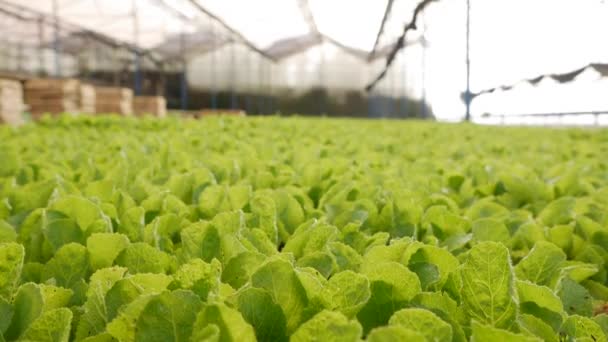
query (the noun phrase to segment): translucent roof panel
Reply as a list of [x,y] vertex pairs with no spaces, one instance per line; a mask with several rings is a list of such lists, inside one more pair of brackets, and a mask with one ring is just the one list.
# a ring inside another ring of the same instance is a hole
[[[193,9],[187,10],[174,5],[172,1],[159,0],[57,0],[57,14],[61,21],[103,34],[114,39],[133,44],[143,48],[151,48],[161,43],[169,36],[178,32],[191,32],[195,30],[193,23],[184,13],[197,12]],[[53,2],[46,0],[4,0],[10,3],[44,13],[48,15],[53,15]]]
[[347,46],[358,49],[367,51],[371,51],[385,11],[387,0],[308,0],[310,8],[318,28],[320,32],[338,41]]
[[302,36],[310,33],[310,27],[302,15],[302,11],[298,0],[261,0],[257,1],[245,0],[195,0],[202,6],[219,17],[235,30],[243,35],[257,47],[263,49],[268,47],[277,41],[289,38]]

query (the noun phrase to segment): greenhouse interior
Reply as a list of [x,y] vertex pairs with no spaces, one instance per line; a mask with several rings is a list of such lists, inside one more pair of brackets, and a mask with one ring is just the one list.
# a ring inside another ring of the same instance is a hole
[[597,0],[0,0],[0,342],[217,342],[546,341],[608,341],[608,43],[608,1]]

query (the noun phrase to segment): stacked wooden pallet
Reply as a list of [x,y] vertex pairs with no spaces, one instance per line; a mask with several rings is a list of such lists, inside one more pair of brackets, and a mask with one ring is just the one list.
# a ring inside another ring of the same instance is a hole
[[24,108],[23,99],[23,88],[21,82],[17,80],[4,79],[0,79],[0,124],[4,123],[14,125],[22,123],[22,112]]
[[73,79],[31,79],[26,81],[25,86],[25,100],[32,114],[33,118],[37,118],[46,113],[55,115],[67,112],[68,113],[77,114],[80,110],[80,81]]
[[238,109],[239,110],[223,109],[204,109],[199,112],[198,117],[213,116],[227,115],[228,116],[246,116],[246,112],[242,110]]
[[133,91],[127,88],[111,87],[96,87],[95,90],[96,94],[95,105],[95,112],[99,114],[118,114],[126,116],[129,116],[133,114]]
[[95,114],[96,110],[96,95],[95,86],[88,84],[81,84],[80,89],[80,109],[81,113],[86,114]]
[[138,116],[151,115],[157,117],[166,117],[166,99],[162,96],[136,96],[133,103],[134,111]]

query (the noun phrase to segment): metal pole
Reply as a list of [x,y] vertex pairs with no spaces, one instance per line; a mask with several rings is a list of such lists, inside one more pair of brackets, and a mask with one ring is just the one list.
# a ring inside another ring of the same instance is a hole
[[44,19],[42,15],[38,20],[38,49],[39,69],[38,73],[41,77],[44,73],[45,66],[44,57],[44,53],[43,49],[44,41]]
[[409,101],[407,85],[408,85],[407,80],[407,62],[406,57],[404,52],[401,52],[401,58],[403,59],[402,64],[402,68],[403,96],[403,100],[402,109],[403,113],[406,118],[409,117],[408,109]]
[[249,115],[252,111],[252,106],[253,78],[252,76],[253,66],[252,54],[247,50],[247,65],[248,63],[247,76],[248,80],[247,81],[247,88],[246,111]]
[[134,75],[134,92],[136,96],[141,95],[142,87],[141,62],[141,58],[140,54],[138,50],[139,40],[139,26],[137,6],[137,0],[132,0],[132,12],[134,35],[134,43],[135,47],[134,60],[134,68],[135,66]]
[[471,104],[470,78],[470,33],[470,0],[466,0],[466,90],[465,97],[466,107],[465,120],[470,122],[471,116],[470,110]]
[[259,61],[258,80],[259,85],[257,91],[258,113],[259,114],[266,114],[264,108],[264,97],[265,95],[263,91],[264,65],[264,59],[260,57]]
[[55,61],[55,73],[57,77],[61,77],[61,58],[60,60],[61,49],[59,35],[60,30],[58,17],[59,13],[59,8],[57,0],[52,0],[52,8],[54,24],[54,39],[53,46]]
[[114,47],[112,50],[112,62],[114,71],[113,76],[113,85],[117,87],[121,85],[120,75],[120,71],[121,65],[120,67],[119,51],[118,47]]
[[422,17],[423,24],[422,43],[422,64],[421,68],[422,76],[422,86],[421,109],[421,115],[424,120],[428,115],[427,110],[426,87],[426,56],[427,50],[426,52],[427,47],[426,40],[426,31],[427,27],[426,22],[426,16],[423,12]]
[[[325,90],[324,77],[325,52],[325,42],[323,38],[321,38],[320,50],[321,56],[320,55],[319,74],[319,88],[321,92],[321,95],[323,95],[323,91]],[[323,97],[319,99],[319,115],[323,115],[324,114],[325,106],[325,97],[324,99]]]
[[218,47],[217,44],[217,40],[215,28],[215,23],[211,21],[211,31],[213,43],[212,44],[211,58],[210,60],[211,64],[210,69],[210,73],[211,77],[210,78],[211,82],[210,86],[211,94],[211,106],[213,110],[217,110],[217,97],[215,85],[216,81],[215,73],[216,73],[215,63],[216,61],[216,52]]
[[231,87],[230,93],[231,91],[231,109],[236,111],[237,107],[236,82],[236,70],[235,55],[236,41],[232,40],[230,49],[231,71],[231,84],[230,89]]
[[268,82],[269,96],[268,100],[269,104],[269,108],[268,112],[272,115],[275,111],[276,112],[274,104],[273,89],[273,83],[272,85],[273,79],[273,65],[271,61],[268,65]]
[[183,31],[180,35],[180,54],[182,57],[182,64],[181,81],[180,92],[181,108],[184,112],[188,107],[188,88],[186,72],[187,70],[187,62],[185,56],[185,39]]

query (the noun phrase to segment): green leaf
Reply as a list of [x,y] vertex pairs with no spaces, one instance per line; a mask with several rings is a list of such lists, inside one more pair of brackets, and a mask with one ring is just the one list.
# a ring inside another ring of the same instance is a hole
[[438,247],[425,245],[416,250],[416,252],[408,259],[408,266],[410,269],[414,268],[418,265],[430,265],[435,266],[438,275],[435,280],[429,284],[434,288],[439,289],[443,287],[451,273],[455,272],[459,264],[458,259],[445,249]]
[[540,318],[529,314],[520,314],[518,318],[519,327],[522,332],[526,332],[531,335],[537,336],[544,341],[551,342],[558,342],[559,338],[553,328]]
[[17,234],[14,228],[9,224],[1,219],[0,220],[0,244],[5,243],[11,242],[15,242],[17,239]]
[[57,285],[67,288],[74,288],[83,282],[86,278],[89,267],[88,257],[86,248],[80,244],[70,243],[61,247],[53,257],[45,266],[43,270],[42,277],[45,280],[54,279]]
[[274,302],[270,294],[265,290],[254,288],[247,288],[237,294],[237,306],[246,321],[253,326],[258,341],[287,341],[286,324],[286,319],[280,306]]
[[174,285],[179,288],[191,290],[193,292],[203,301],[207,301],[210,295],[219,293],[221,268],[221,264],[215,258],[211,263],[207,263],[199,259],[194,259],[182,265],[173,276],[174,280]]
[[221,335],[220,328],[214,324],[210,324],[200,329],[196,329],[193,333],[191,340],[193,342],[220,342],[220,333]]
[[294,331],[302,322],[305,318],[304,313],[309,301],[304,288],[293,267],[289,262],[279,259],[269,261],[260,267],[251,277],[251,284],[253,287],[265,289],[271,296],[275,303],[280,305],[287,320],[287,330],[288,334]]
[[178,290],[173,292],[164,292],[149,301],[142,312],[137,321],[135,339],[139,341],[157,341],[161,342],[168,341],[189,341],[192,334],[194,324],[196,316],[202,305],[198,297],[190,291]]
[[472,231],[474,238],[478,241],[490,241],[501,242],[506,243],[510,238],[510,234],[508,229],[502,221],[497,219],[491,218],[483,218],[477,220],[473,222],[472,227]]
[[238,289],[245,285],[249,280],[254,271],[265,261],[266,257],[260,253],[252,252],[244,252],[230,259],[223,270],[221,277],[223,282],[230,284],[233,288]]
[[20,163],[19,153],[13,148],[9,145],[3,144],[0,150],[0,160],[2,160],[2,163],[0,163],[0,177],[8,177],[16,173],[20,167]]
[[463,235],[470,231],[470,221],[453,213],[446,207],[442,205],[436,205],[427,209],[422,219],[422,225],[428,228],[428,230],[432,231],[433,235],[442,240],[459,235]]
[[432,312],[444,321],[450,324],[452,328],[453,340],[456,341],[462,342],[467,340],[463,328],[469,324],[468,319],[465,315],[462,309],[455,300],[450,297],[446,292],[422,292],[415,297],[411,302],[413,307],[423,308]]
[[386,262],[376,265],[375,269],[366,270],[365,274],[370,281],[371,297],[359,312],[357,316],[363,327],[365,332],[369,332],[373,328],[387,324],[394,312],[406,306],[408,302],[421,292],[421,288],[420,281],[415,273],[412,272],[402,265],[395,262]]
[[79,227],[84,231],[91,231],[92,226],[100,219],[103,223],[104,227],[98,232],[111,232],[112,230],[111,223],[108,217],[104,215],[101,209],[93,202],[83,197],[70,195],[61,198],[52,203],[50,207],[51,209],[56,210],[65,214],[69,217],[75,220]]
[[397,341],[420,342],[425,342],[427,341],[426,337],[422,334],[418,332],[411,330],[399,325],[393,326],[388,326],[376,328],[371,331],[368,335],[367,340],[369,342],[390,342]]
[[157,294],[166,289],[172,281],[172,277],[162,274],[135,274],[117,281],[106,294],[105,299],[108,321],[114,319],[122,307],[130,303],[141,295]]
[[221,251],[220,236],[216,228],[207,222],[197,222],[183,229],[181,232],[182,247],[184,255],[188,258],[199,258],[209,263],[214,258],[218,258],[220,260]]
[[562,303],[557,295],[548,287],[539,285],[526,281],[521,281],[517,280],[516,284],[520,305],[520,312],[527,313],[539,317],[556,329],[560,327],[564,317],[564,311]]
[[452,341],[452,327],[432,312],[427,310],[416,308],[408,308],[395,312],[389,321],[389,325],[399,325],[411,330],[421,332],[428,340],[439,341],[444,341],[448,342]]
[[84,311],[79,320],[75,339],[80,340],[102,333],[105,329],[105,327],[109,321],[105,299],[107,293],[117,281],[121,279],[127,270],[124,268],[114,267],[99,270],[92,275],[90,280],[89,287],[87,291],[87,299],[83,307]]
[[559,270],[566,258],[566,256],[562,250],[550,242],[538,241],[528,255],[519,262],[515,268],[515,272],[519,279],[531,281],[539,285],[549,285],[551,279]]
[[115,264],[121,266],[128,268],[130,273],[164,273],[169,271],[173,266],[173,261],[169,255],[145,243],[134,243],[125,248],[115,259]]
[[557,287],[557,292],[561,300],[564,310],[571,315],[575,314],[583,316],[591,316],[593,312],[593,300],[587,289],[586,289],[581,285],[569,278],[562,278]]
[[562,327],[562,332],[566,334],[570,337],[576,340],[583,340],[587,338],[593,341],[606,341],[606,336],[600,326],[590,318],[584,317],[577,315],[572,315],[567,318]]
[[365,277],[351,271],[346,271],[335,274],[331,277],[326,285],[323,289],[323,297],[326,303],[325,306],[332,311],[339,311],[347,317],[352,319],[367,302],[371,298],[370,281]]
[[[597,315],[592,319],[601,327],[605,334],[608,333],[608,314],[604,313]],[[1,328],[0,330],[1,332]]]
[[15,340],[44,312],[67,306],[74,292],[70,290],[50,285],[27,283],[20,286],[14,298],[13,303],[14,312],[12,320],[4,336],[9,340]]
[[107,332],[115,339],[122,342],[134,342],[137,323],[138,318],[150,300],[152,300],[157,295],[151,294],[145,294],[138,297],[121,308],[120,312],[111,322],[106,325]]
[[224,211],[230,211],[244,208],[249,201],[251,190],[250,186],[235,186],[229,187],[222,185],[210,185],[203,190],[198,200],[198,208],[204,218],[211,218]]
[[497,341],[520,342],[539,342],[543,340],[532,336],[527,336],[515,333],[488,325],[483,325],[475,321],[472,324],[472,334],[471,341]]
[[11,302],[5,301],[6,300],[0,298],[0,317],[4,318],[0,321],[0,336],[1,336],[5,333],[9,326],[11,322],[14,312],[14,310],[10,303]]
[[75,220],[61,212],[52,210],[44,210],[43,214],[43,225],[42,230],[46,239],[53,248],[53,252],[59,249],[63,246],[69,243],[73,243],[84,244],[84,237],[85,233],[83,231],[78,225]]
[[325,310],[319,313],[299,327],[290,338],[290,341],[296,342],[300,342],[316,340],[320,337],[325,341],[350,341],[355,342],[360,340],[362,331],[360,324],[356,320],[350,321],[345,316],[340,313]]
[[98,233],[90,235],[86,243],[89,254],[89,260],[92,271],[112,266],[115,259],[124,249],[128,247],[129,243],[128,237],[122,234],[108,233]]
[[573,220],[575,215],[574,210],[576,203],[575,198],[571,197],[562,197],[550,203],[540,212],[538,216],[538,220],[545,225],[550,227],[561,224],[566,224]]
[[4,243],[0,245],[0,299],[4,299],[10,301],[14,292],[20,281],[24,261],[25,251],[22,245],[15,243]]
[[19,341],[44,342],[66,342],[69,340],[71,325],[73,314],[68,308],[60,308],[54,310],[46,311],[31,324],[20,338]]
[[508,249],[501,244],[493,242],[484,242],[475,246],[470,250],[461,270],[463,285],[461,292],[463,304],[466,311],[473,319],[498,328],[509,328],[515,324],[516,304],[513,298],[514,291],[513,278]]
[[250,202],[251,211],[254,216],[249,225],[251,227],[260,228],[276,246],[278,242],[277,210],[274,200],[271,197],[260,194],[255,194]]
[[205,305],[196,318],[193,329],[194,333],[192,337],[193,341],[207,340],[206,337],[211,333],[204,328],[214,324],[219,330],[219,337],[218,341],[223,342],[243,342],[256,341],[256,336],[253,327],[246,322],[242,315],[238,311],[220,303],[215,304]]

